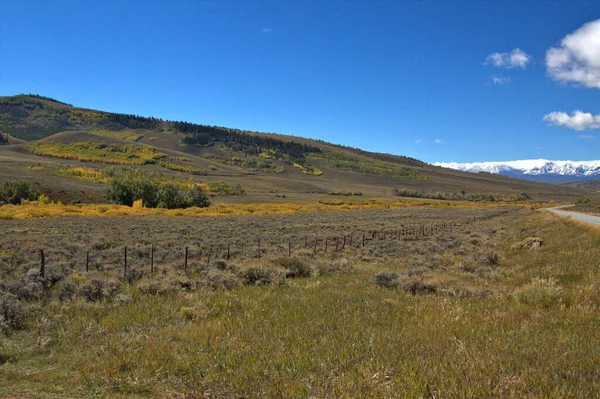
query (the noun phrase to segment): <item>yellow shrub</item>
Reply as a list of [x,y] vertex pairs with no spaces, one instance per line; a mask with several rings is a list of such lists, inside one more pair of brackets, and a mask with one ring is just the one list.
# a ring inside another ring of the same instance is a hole
[[50,202],[50,198],[46,195],[43,194],[39,196],[38,199],[39,204],[49,204]]
[[139,216],[176,216],[180,215],[189,216],[194,216],[228,214],[233,215],[264,214],[284,214],[338,210],[342,208],[346,210],[373,209],[391,209],[408,207],[429,208],[483,208],[510,205],[502,202],[486,203],[477,203],[466,201],[455,201],[449,204],[447,201],[402,199],[397,200],[383,199],[362,200],[364,201],[347,200],[340,203],[335,202],[331,203],[291,204],[218,204],[205,208],[192,208],[172,210],[157,208],[135,208],[126,206],[110,204],[95,204],[73,205],[29,203],[21,205],[7,205],[0,207],[0,219],[13,219],[47,217],[82,216],[118,216],[122,215]]

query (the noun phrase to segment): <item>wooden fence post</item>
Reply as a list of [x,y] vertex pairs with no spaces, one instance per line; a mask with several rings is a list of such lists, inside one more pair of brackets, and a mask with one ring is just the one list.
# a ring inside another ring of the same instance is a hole
[[288,241],[288,257],[291,257],[292,248],[291,243],[291,241]]
[[152,243],[151,247],[150,262],[150,269],[152,275],[154,272],[154,246]]
[[188,248],[186,245],[185,249],[184,266],[184,270],[187,271],[188,259]]
[[365,233],[363,233],[362,238],[362,245],[364,248],[365,244]]
[[258,259],[261,259],[261,241],[259,237],[258,242]]
[[86,254],[86,272],[89,272],[89,263],[90,259],[89,255],[89,251],[87,251]]
[[327,253],[328,245],[328,240],[326,237],[325,242],[325,247],[324,251],[325,255]]
[[43,249],[40,249],[40,275],[43,280],[45,280],[45,255]]
[[230,258],[230,243],[228,243],[227,248],[227,259],[229,262]]
[[128,277],[127,276],[127,248],[125,245],[124,252],[124,278]]

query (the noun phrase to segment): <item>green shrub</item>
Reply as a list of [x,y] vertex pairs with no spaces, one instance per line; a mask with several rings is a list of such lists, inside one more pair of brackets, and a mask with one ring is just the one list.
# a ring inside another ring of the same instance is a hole
[[207,207],[210,205],[210,201],[207,195],[204,190],[200,186],[195,185],[191,188],[183,191],[184,207]]
[[143,274],[144,273],[140,270],[135,269],[137,268],[131,268],[126,271],[124,275],[124,279],[127,283],[132,284],[142,278]]
[[486,201],[493,202],[497,201],[512,202],[517,202],[524,201],[531,198],[527,193],[513,194],[483,193],[466,194],[464,190],[460,192],[427,192],[420,190],[393,188],[393,195],[401,197],[424,198],[451,201],[471,201],[475,202]]
[[412,280],[402,283],[402,289],[406,292],[411,293],[413,296],[419,294],[428,294],[437,292],[437,288],[435,284],[426,283],[421,280]]
[[0,296],[0,331],[8,331],[12,329],[21,329],[25,327],[27,312],[15,295],[7,293],[2,293]]
[[312,268],[306,263],[300,259],[296,258],[291,258],[283,257],[276,260],[275,259],[275,263],[285,268],[290,271],[286,275],[286,277],[291,278],[306,278],[311,276],[313,272]]
[[207,183],[208,190],[211,192],[223,195],[229,195],[233,196],[238,195],[245,195],[246,193],[239,184],[229,184],[222,181],[213,181]]
[[79,292],[79,295],[85,299],[90,302],[96,302],[101,301],[104,297],[105,292],[104,291],[105,285],[103,280],[94,279],[84,283]]
[[183,189],[179,185],[171,183],[163,183],[157,182],[145,177],[132,175],[125,175],[127,176],[113,178],[106,193],[107,200],[110,202],[128,206],[132,206],[136,200],[142,199],[143,206],[151,208],[162,208],[173,209],[193,207],[206,207],[210,205],[209,198],[202,188],[196,185],[188,189]]
[[400,283],[400,274],[395,272],[385,271],[380,271],[372,277],[371,281],[374,285],[378,287],[389,288],[395,288],[399,287]]
[[71,301],[75,294],[77,290],[77,286],[75,282],[71,280],[62,280],[57,286],[57,291],[58,299],[62,302],[67,302]]
[[22,181],[5,181],[0,190],[0,203],[6,203],[16,205],[20,204],[24,200],[37,200],[39,195],[33,186],[29,183]]
[[277,283],[284,284],[284,278],[275,270],[270,268],[266,268],[258,266],[251,266],[243,270],[242,270],[240,274],[244,284],[249,285],[257,285],[259,286]]
[[317,262],[315,265],[316,272],[321,276],[326,276],[338,274],[344,274],[353,273],[357,271],[352,264],[346,259],[342,258],[341,260],[335,261]]
[[528,284],[523,287],[515,293],[515,296],[519,302],[526,304],[540,306],[548,308],[560,302],[564,295],[564,290],[555,279],[551,278],[547,279],[539,278],[535,278]]
[[206,274],[205,281],[208,286],[214,289],[218,289],[220,288],[229,290],[234,288],[239,285],[239,280],[237,276],[233,273],[227,270],[211,269]]

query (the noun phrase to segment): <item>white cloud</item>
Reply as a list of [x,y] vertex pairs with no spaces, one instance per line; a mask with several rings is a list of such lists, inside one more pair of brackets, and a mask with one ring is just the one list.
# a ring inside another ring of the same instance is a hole
[[494,75],[491,76],[492,80],[495,85],[503,85],[507,84],[511,82],[511,78],[510,77],[506,77]]
[[586,134],[581,134],[579,137],[583,139],[594,139],[595,137],[594,135]]
[[435,138],[437,139],[433,140],[435,144],[442,144],[443,142],[444,141],[438,138]]
[[422,140],[423,139],[419,138],[415,140],[415,143],[418,144],[422,142]]
[[593,88],[600,88],[600,19],[587,23],[572,33],[562,39],[559,47],[554,47],[549,49],[546,54],[546,65],[548,74],[554,79],[560,82],[570,82]]
[[509,53],[493,53],[487,56],[485,60],[484,65],[493,65],[497,67],[501,67],[510,69],[518,67],[519,68],[525,69],[530,62],[532,61],[532,57],[527,54],[523,51],[518,48],[516,48]]
[[263,29],[262,27],[262,32],[265,33],[272,33],[273,31],[273,29],[268,27],[264,27]]
[[581,131],[589,129],[596,129],[600,128],[600,115],[594,115],[577,110],[570,115],[564,112],[552,112],[544,116],[543,119],[551,125],[560,126],[564,126],[577,131]]

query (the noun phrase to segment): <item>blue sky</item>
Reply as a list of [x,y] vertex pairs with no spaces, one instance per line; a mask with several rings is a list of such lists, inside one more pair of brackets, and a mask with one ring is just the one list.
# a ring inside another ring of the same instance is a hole
[[[309,137],[371,150],[412,156],[427,161],[494,161],[537,158],[587,160],[600,159],[600,29],[589,28],[565,44],[562,40],[589,22],[600,19],[600,2],[390,1],[24,1],[0,0],[0,95],[38,93],[83,107]],[[548,65],[547,52],[553,47],[555,51]]]

